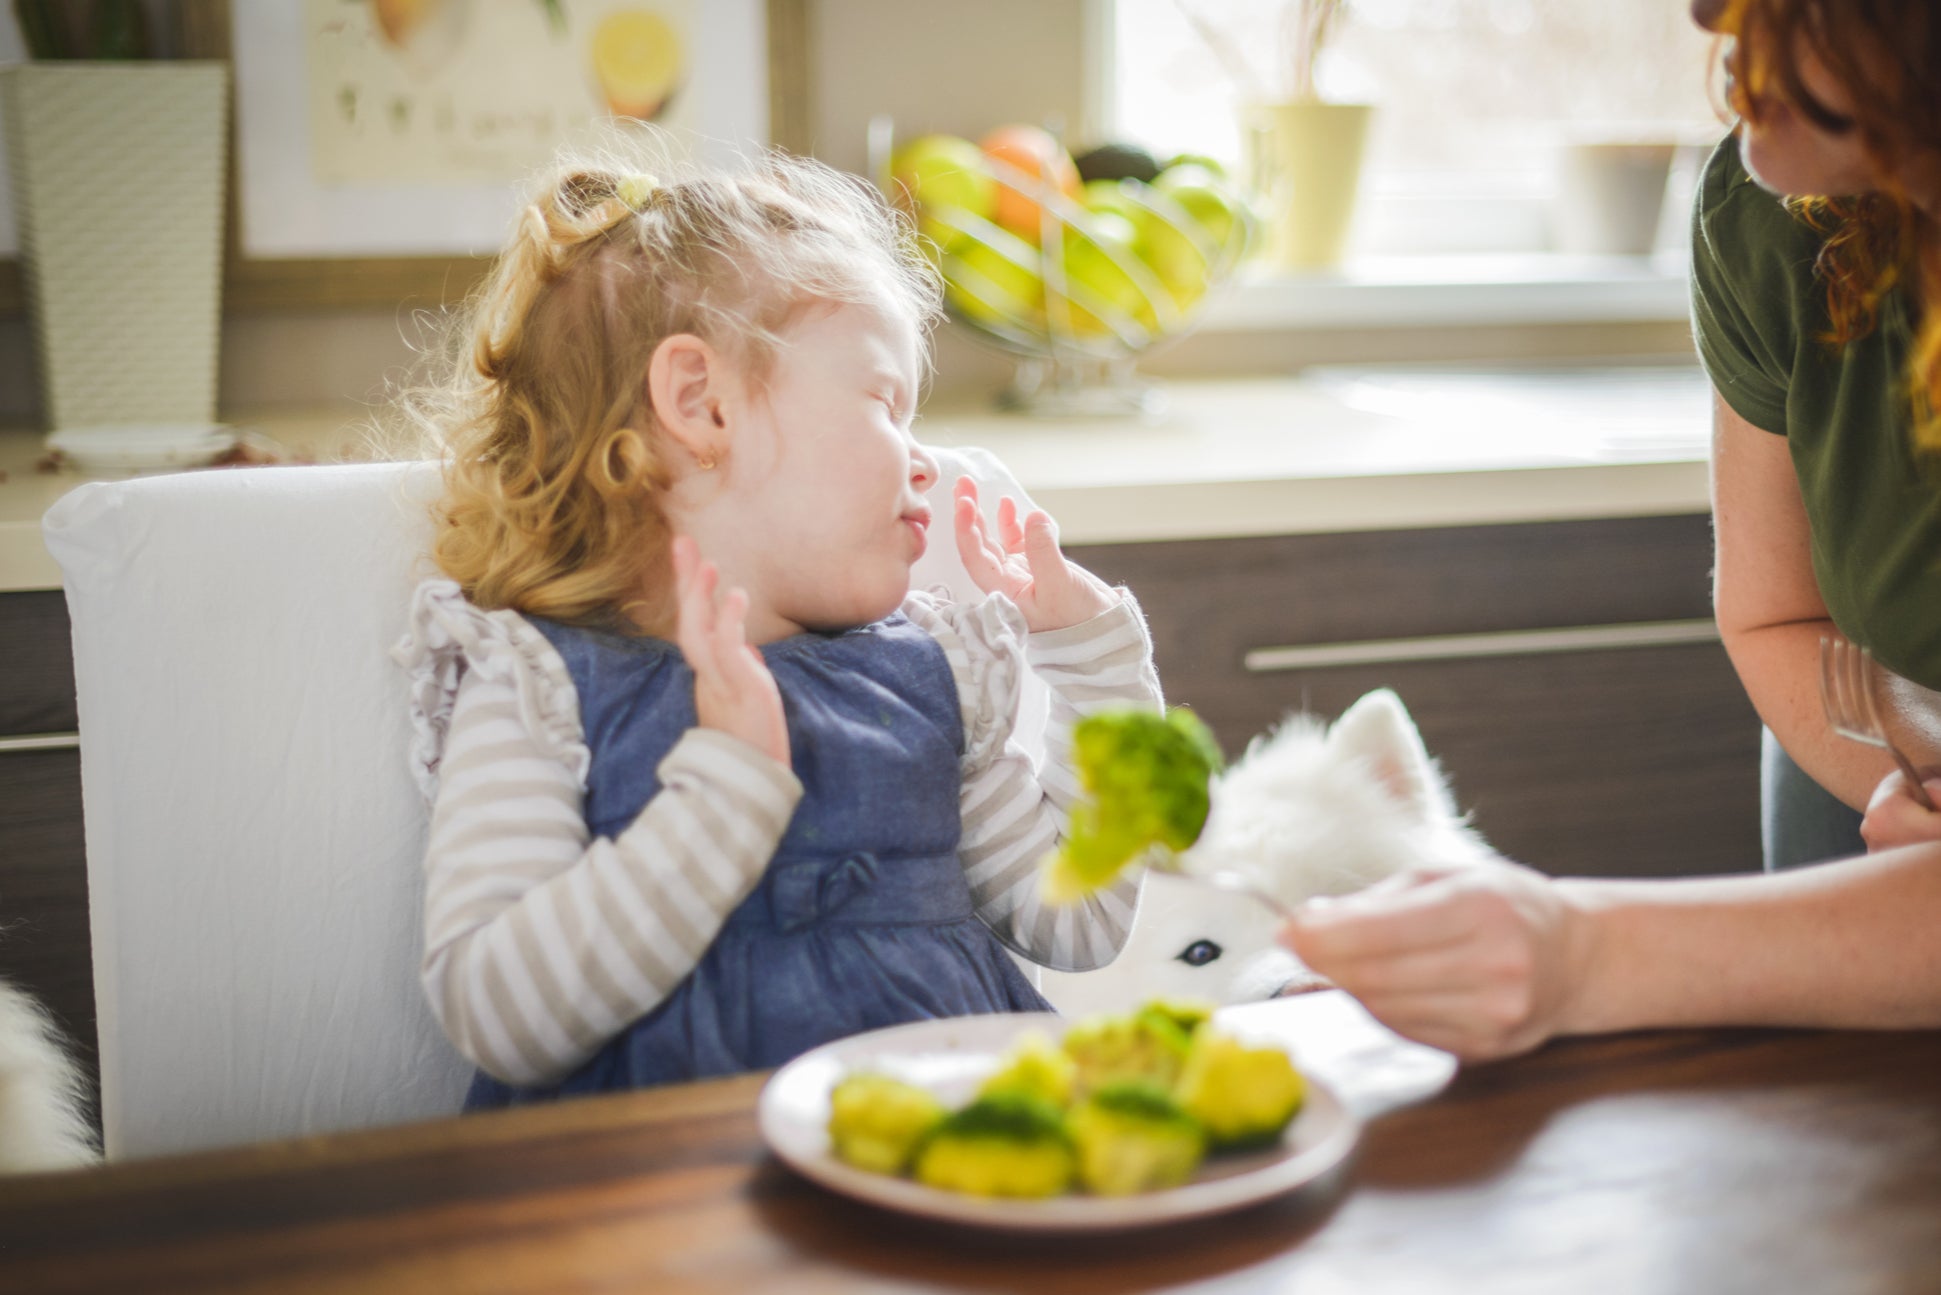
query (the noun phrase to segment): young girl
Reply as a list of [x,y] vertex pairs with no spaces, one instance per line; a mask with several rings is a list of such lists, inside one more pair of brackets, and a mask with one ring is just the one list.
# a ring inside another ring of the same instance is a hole
[[[446,577],[420,586],[397,658],[411,674],[420,781],[432,799],[422,983],[450,1039],[480,1069],[468,1108],[768,1068],[835,1037],[915,1019],[1048,1008],[1004,949],[1064,970],[1110,962],[1133,924],[1136,879],[1069,910],[1040,907],[1034,875],[1077,791],[1059,736],[1082,709],[1104,703],[1161,704],[1144,623],[1132,599],[1063,559],[1049,517],[1003,502],[990,535],[970,481],[958,483],[952,522],[967,571],[988,596],[964,606],[910,591],[910,568],[928,544],[936,463],[909,435],[939,290],[905,226],[865,185],[815,164],[773,157],[745,177],[701,176],[667,184],[625,169],[568,168],[534,198],[480,297],[469,363],[428,410],[448,447],[434,558]],[[1009,737],[1024,669],[1051,687],[1053,751],[1042,772]]]

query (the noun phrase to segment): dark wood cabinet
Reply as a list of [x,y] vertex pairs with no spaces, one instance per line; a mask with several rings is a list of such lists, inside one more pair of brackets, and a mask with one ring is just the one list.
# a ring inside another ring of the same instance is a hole
[[35,995],[52,1013],[73,1044],[91,1083],[96,1070],[96,1037],[78,747],[59,743],[77,730],[70,632],[64,596],[59,590],[0,593],[0,975]]
[[[1193,706],[1216,730],[1230,755],[1294,710],[1332,718],[1368,689],[1387,686],[1399,693],[1478,828],[1504,853],[1551,872],[1584,875],[1668,875],[1740,871],[1758,868],[1758,720],[1718,642],[1693,637],[1710,618],[1710,518],[1681,516],[1077,547],[1072,556],[1106,578],[1133,588],[1147,612],[1168,700]],[[1349,664],[1250,670],[1248,654],[1300,658],[1319,645],[1354,645]]]

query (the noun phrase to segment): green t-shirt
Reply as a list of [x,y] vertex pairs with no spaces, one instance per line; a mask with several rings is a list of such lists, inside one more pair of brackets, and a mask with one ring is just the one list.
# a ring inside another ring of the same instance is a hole
[[1787,437],[1810,525],[1813,567],[1824,602],[1841,633],[1870,648],[1888,668],[1929,688],[1941,688],[1941,475],[1923,475],[1913,460],[1904,383],[1912,331],[1908,303],[1898,290],[1884,302],[1874,331],[1839,350],[1818,339],[1829,327],[1825,286],[1813,269],[1823,239],[1747,176],[1735,139],[1727,138],[1710,157],[1700,185],[1694,212],[1692,307],[1699,354],[1716,389],[1731,408],[1755,426]]

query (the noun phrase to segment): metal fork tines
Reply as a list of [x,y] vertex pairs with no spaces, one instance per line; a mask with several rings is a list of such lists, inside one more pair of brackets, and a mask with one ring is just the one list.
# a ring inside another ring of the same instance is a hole
[[1837,736],[1885,750],[1893,757],[1910,786],[1912,795],[1927,811],[1934,812],[1936,808],[1911,760],[1887,736],[1878,701],[1878,677],[1870,651],[1837,635],[1820,638],[1820,683],[1823,711],[1832,730]]

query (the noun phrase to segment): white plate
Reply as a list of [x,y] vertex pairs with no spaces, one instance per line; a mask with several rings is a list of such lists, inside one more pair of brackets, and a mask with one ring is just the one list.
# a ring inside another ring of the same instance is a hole
[[835,1191],[892,1210],[954,1222],[1009,1229],[1056,1231],[1107,1231],[1224,1212],[1258,1202],[1309,1183],[1344,1160],[1357,1141],[1360,1126],[1334,1092],[1309,1074],[1306,1102],[1276,1147],[1253,1152],[1209,1157],[1193,1180],[1180,1187],[1125,1197],[1064,1196],[1039,1200],[987,1199],[943,1191],[906,1179],[860,1170],[833,1157],[826,1132],[831,1088],[851,1069],[871,1069],[925,1086],[952,1106],[962,1104],[1020,1034],[1034,1028],[1056,1039],[1069,1022],[1054,1013],[987,1015],[912,1023],[843,1039],[804,1054],[780,1069],[763,1089],[757,1110],[762,1136],[776,1155],[803,1175]]
[[88,471],[133,471],[194,467],[211,462],[237,445],[238,436],[233,428],[203,424],[175,425],[141,425],[68,428],[49,435],[46,448],[59,452],[77,469]]

